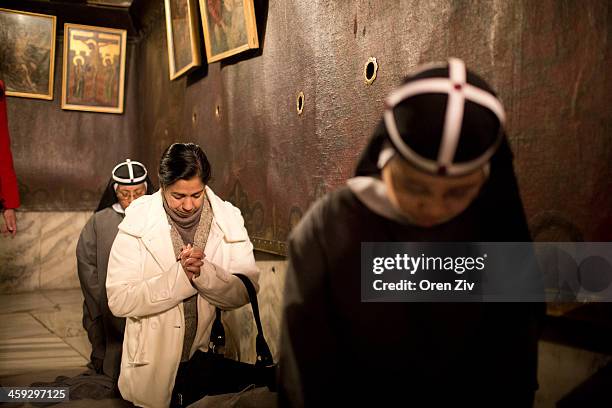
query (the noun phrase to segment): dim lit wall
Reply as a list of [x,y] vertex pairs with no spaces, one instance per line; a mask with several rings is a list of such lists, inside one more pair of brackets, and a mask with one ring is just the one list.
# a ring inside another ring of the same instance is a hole
[[[9,97],[9,123],[23,206],[19,216],[20,234],[12,241],[0,237],[0,292],[76,286],[76,261],[73,256],[78,235],[108,178],[109,166],[129,156],[144,161],[155,178],[160,153],[173,141],[195,141],[206,149],[213,167],[212,188],[241,207],[250,235],[261,240],[282,243],[299,217],[316,198],[342,184],[351,175],[355,161],[381,115],[383,97],[418,63],[460,56],[498,90],[508,112],[507,132],[515,155],[515,166],[533,236],[541,240],[612,240],[612,144],[610,133],[612,97],[610,82],[610,3],[604,0],[564,1],[351,1],[255,0],[261,48],[199,69],[174,81],[169,81],[163,1],[149,1],[144,9],[142,37],[128,45],[125,112],[121,115],[64,111],[60,110],[62,41],[59,37],[56,53],[55,97],[52,102]],[[609,360],[609,356],[541,341],[539,406],[550,406]],[[257,261],[262,271],[261,316],[274,353],[278,342],[282,285],[287,261],[258,253]],[[237,340],[252,336],[253,326],[245,323],[250,311],[244,307],[228,318]],[[376,57],[380,67],[373,85],[364,84],[363,67],[369,57]],[[302,115],[296,114],[296,95],[302,91],[306,97]],[[240,341],[240,355],[253,357],[252,343]]]
[[[554,240],[612,240],[612,165],[610,74],[610,3],[604,0],[574,1],[545,0],[541,1],[312,1],[272,0],[255,2],[261,49],[208,65],[172,81],[168,80],[167,45],[162,2],[151,2],[145,12],[145,32],[137,53],[141,129],[143,155],[149,163],[158,160],[163,149],[173,141],[194,141],[205,147],[213,166],[212,188],[241,207],[251,237],[282,242],[299,217],[318,196],[341,185],[352,173],[356,159],[382,114],[384,96],[417,64],[459,56],[497,89],[508,113],[507,131],[515,154],[515,164],[527,215],[536,238]],[[380,68],[373,85],[365,85],[362,69],[369,57],[376,57]],[[296,113],[296,96],[301,90],[306,96],[302,115]]]
[[[194,141],[205,147],[213,167],[212,188],[240,207],[256,247],[266,249],[263,239],[278,244],[272,249],[284,253],[282,245],[292,227],[316,198],[342,184],[352,173],[356,159],[381,115],[383,98],[416,64],[458,55],[494,85],[508,110],[508,133],[514,152],[519,184],[534,237],[541,240],[612,240],[612,160],[612,148],[609,136],[612,96],[606,90],[610,88],[609,3],[605,1],[456,1],[351,2],[255,0],[260,48],[200,68],[171,82],[169,78],[163,1],[142,2],[142,33],[128,43],[124,115],[61,111],[62,33],[57,39],[54,101],[8,97],[9,129],[24,211],[86,211],[94,208],[113,164],[127,157],[137,158],[147,164],[155,180],[160,153],[173,141]],[[380,68],[373,85],[365,85],[362,68],[369,57],[377,57]],[[305,94],[304,111],[298,116],[295,105],[298,92]]]
[[54,99],[50,101],[7,96],[7,110],[12,151],[22,204],[20,211],[91,211],[96,207],[114,165],[128,157],[135,157],[137,149],[138,117],[138,103],[136,99],[136,82],[135,43],[128,43],[127,50],[125,96],[125,113],[113,114],[65,110],[61,109],[62,64],[63,60],[63,35],[57,37],[55,58]]
[[7,110],[12,152],[22,205],[18,211],[18,235],[13,239],[0,237],[0,293],[17,292],[40,289],[77,287],[75,249],[80,231],[96,206],[109,179],[111,170],[117,162],[136,155],[137,135],[136,65],[134,61],[135,43],[128,43],[127,54],[124,115],[62,110],[61,104],[63,37],[58,26],[59,35],[56,42],[54,82],[54,97],[52,101],[7,96]]
[[111,170],[117,162],[129,157],[135,158],[137,146],[137,119],[135,43],[128,43],[127,50],[125,93],[125,111],[122,115],[77,111],[61,110],[61,99],[63,50],[63,36],[58,25],[58,35],[56,43],[54,79],[54,97],[52,101],[7,96],[7,110],[12,152],[22,205],[18,212],[18,235],[13,239],[0,237],[0,293],[45,289],[77,287],[75,249],[80,231],[96,206],[109,179]]

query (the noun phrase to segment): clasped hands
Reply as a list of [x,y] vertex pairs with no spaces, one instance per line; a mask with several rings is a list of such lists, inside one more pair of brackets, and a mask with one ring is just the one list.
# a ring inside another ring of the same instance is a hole
[[180,255],[178,260],[183,268],[189,280],[191,281],[199,276],[201,271],[201,267],[204,265],[205,259],[205,255],[203,250],[199,247],[189,244],[186,246],[182,247]]

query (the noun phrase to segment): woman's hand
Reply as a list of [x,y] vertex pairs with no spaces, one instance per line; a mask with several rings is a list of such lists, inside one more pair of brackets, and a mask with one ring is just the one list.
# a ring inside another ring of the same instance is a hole
[[198,247],[194,247],[190,244],[186,245],[188,246],[182,248],[179,258],[179,260],[190,282],[193,278],[197,278],[200,274],[200,269],[203,264],[204,253],[202,249]]

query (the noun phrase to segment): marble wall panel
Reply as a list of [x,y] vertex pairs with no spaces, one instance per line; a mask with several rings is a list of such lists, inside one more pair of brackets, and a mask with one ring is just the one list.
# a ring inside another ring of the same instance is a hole
[[45,289],[59,289],[79,287],[78,276],[76,270],[76,247],[80,233],[82,229],[91,215],[89,212],[61,212],[59,213],[42,213],[41,239],[40,250],[41,257],[40,272],[40,288]]
[[76,269],[76,257],[75,252],[78,239],[81,230],[91,215],[91,212],[29,212],[17,211],[18,233],[13,239],[5,236],[0,236],[0,293],[15,293],[33,291],[39,289],[55,289],[78,288],[79,284]]
[[[278,357],[280,333],[280,326],[282,314],[282,298],[287,262],[284,258],[256,252],[256,261],[260,271],[258,300],[261,319],[265,337],[276,362],[278,362]],[[231,312],[225,312],[223,318],[226,334],[227,356],[246,362],[255,362],[256,357],[255,346],[256,328],[253,317],[251,306],[247,305]]]
[[10,293],[34,290],[39,287],[40,275],[40,240],[41,230],[40,213],[24,212],[17,212],[17,222],[18,232],[16,237],[0,236],[0,293]]

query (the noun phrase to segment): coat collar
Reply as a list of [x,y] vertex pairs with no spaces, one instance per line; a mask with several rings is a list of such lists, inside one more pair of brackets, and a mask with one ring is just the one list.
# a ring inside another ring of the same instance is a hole
[[[164,264],[163,259],[174,259],[174,255],[166,252],[173,252],[170,234],[170,226],[167,221],[166,213],[163,207],[161,189],[155,193],[142,197],[134,201],[126,210],[126,216],[123,222],[119,225],[119,229],[126,233],[142,239],[151,253],[159,255],[158,263]],[[211,244],[222,239],[229,243],[248,240],[248,236],[239,210],[230,203],[222,200],[206,185],[206,194],[210,201],[213,214],[213,219],[209,239]],[[168,267],[171,265],[163,265]]]
[[210,200],[213,214],[213,223],[217,224],[224,235],[225,242],[239,242],[248,240],[248,235],[239,209],[234,206],[230,203],[221,199],[207,186],[205,187],[207,196]]
[[[139,237],[143,236],[149,231],[155,228],[160,221],[167,223],[163,207],[161,189],[153,194],[141,197],[132,203],[126,210],[126,217],[119,227],[119,229],[131,235]],[[237,242],[246,240],[248,238],[242,222],[238,222],[237,218],[240,214],[240,211],[230,203],[225,201],[220,198],[206,185],[205,190],[210,201],[213,214],[213,223],[216,223],[223,233],[226,241],[231,242]]]

